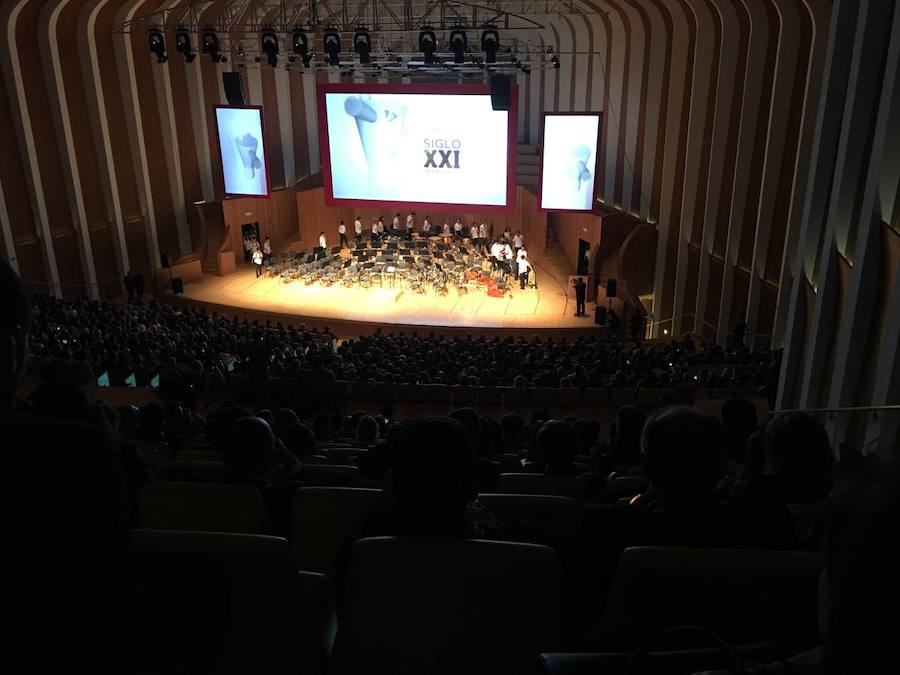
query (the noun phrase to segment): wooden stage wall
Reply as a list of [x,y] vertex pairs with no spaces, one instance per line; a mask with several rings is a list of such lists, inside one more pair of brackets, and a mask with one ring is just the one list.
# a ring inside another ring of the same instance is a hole
[[[317,245],[318,234],[324,230],[329,246],[339,242],[338,227],[341,220],[346,223],[348,234],[352,236],[355,216],[360,216],[365,232],[371,232],[371,223],[380,216],[384,217],[387,227],[398,210],[404,225],[408,209],[401,204],[387,204],[381,209],[342,207],[330,207],[325,204],[324,189],[318,187],[296,192],[297,223],[301,245],[307,247]],[[461,217],[464,225],[469,228],[473,222],[493,224],[495,233],[500,234],[508,224],[513,232],[521,230],[526,239],[526,244],[530,256],[539,262],[546,249],[547,214],[539,211],[536,196],[522,186],[516,186],[516,208],[508,213],[492,211],[480,212],[476,210],[426,211],[419,209],[416,214],[416,227],[419,232],[425,215],[431,215],[432,225],[441,227],[445,218],[453,224],[457,216]]]
[[273,191],[269,198],[239,198],[225,199],[222,203],[224,221],[230,228],[229,234],[231,246],[236,253],[237,263],[243,263],[243,246],[241,234],[241,224],[259,222],[261,238],[271,237],[274,251],[287,246],[297,240],[297,201],[294,196],[294,187]]

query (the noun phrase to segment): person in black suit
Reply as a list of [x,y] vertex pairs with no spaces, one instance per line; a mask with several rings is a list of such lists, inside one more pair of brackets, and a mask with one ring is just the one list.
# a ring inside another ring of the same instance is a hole
[[586,316],[585,310],[586,292],[587,287],[583,278],[580,277],[573,282],[576,294],[576,316]]

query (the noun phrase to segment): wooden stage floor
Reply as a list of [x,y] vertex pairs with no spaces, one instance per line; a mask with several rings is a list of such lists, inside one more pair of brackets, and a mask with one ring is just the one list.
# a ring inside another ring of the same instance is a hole
[[164,300],[178,304],[206,305],[219,311],[305,322],[312,325],[326,324],[340,334],[367,333],[376,327],[443,328],[455,333],[473,329],[501,332],[570,333],[597,333],[600,329],[592,323],[593,303],[587,303],[588,317],[574,317],[574,301],[569,301],[560,282],[536,266],[539,288],[521,290],[515,285],[510,295],[500,298],[490,297],[480,288],[459,297],[453,288],[443,298],[429,291],[424,294],[414,293],[398,281],[393,289],[386,280],[384,288],[347,288],[339,284],[329,287],[294,282],[286,284],[279,279],[265,276],[256,279],[254,268],[242,265],[236,273],[223,277],[205,274],[200,282],[185,285],[183,296],[166,296]]

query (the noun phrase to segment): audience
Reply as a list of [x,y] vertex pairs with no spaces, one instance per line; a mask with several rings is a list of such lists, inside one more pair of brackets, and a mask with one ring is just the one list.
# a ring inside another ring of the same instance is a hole
[[[761,672],[820,672],[838,675],[889,672],[898,629],[894,616],[900,597],[894,571],[898,564],[898,482],[896,468],[878,465],[845,447],[836,465],[827,433],[816,419],[803,413],[781,414],[759,429],[754,403],[738,398],[724,402],[720,420],[691,407],[669,406],[648,414],[635,405],[620,408],[605,440],[599,422],[534,411],[528,424],[519,410],[496,420],[465,406],[445,416],[398,420],[389,403],[379,416],[360,411],[344,418],[334,407],[338,380],[487,386],[664,387],[764,387],[778,356],[682,342],[640,348],[588,339],[573,341],[419,337],[384,333],[336,344],[331,335],[267,323],[231,321],[206,312],[153,305],[118,308],[108,304],[38,298],[31,301],[10,268],[0,264],[0,339],[4,368],[0,374],[0,426],[5,530],[15,543],[5,555],[4,605],[9,627],[0,657],[4,672],[51,670],[61,659],[96,672],[129,672],[140,649],[134,619],[140,585],[130,558],[128,527],[136,526],[136,495],[142,483],[166,477],[143,454],[149,447],[167,447],[164,464],[198,439],[220,455],[226,483],[258,487],[277,535],[291,536],[291,501],[296,488],[317,482],[302,466],[305,457],[334,454],[356,464],[363,479],[384,491],[358,536],[470,538],[541,541],[521,523],[495,517],[476,497],[496,490],[500,467],[563,476],[580,474],[588,458],[594,476],[581,531],[580,564],[566,568],[566,574],[590,573],[571,581],[585,585],[586,611],[593,622],[602,614],[602,594],[589,587],[609,583],[622,548],[633,545],[792,549],[799,546],[787,505],[808,504],[819,511],[808,545],[824,548],[828,566],[822,649],[780,665],[762,667]],[[294,393],[255,411],[227,401],[201,416],[173,401],[115,408],[89,402],[79,361],[118,384],[133,373],[139,386],[163,371],[176,371],[189,379],[208,371],[252,374],[262,358],[273,375],[296,379]],[[44,365],[42,380],[26,400],[15,400],[30,347]],[[601,625],[587,645],[629,651],[645,636],[605,631]],[[632,493],[607,492],[605,477],[611,471],[635,481]],[[24,650],[25,635],[44,634],[54,650]],[[305,403],[321,398],[318,415]],[[334,582],[340,596],[342,562]],[[38,583],[24,581],[37,571]]]

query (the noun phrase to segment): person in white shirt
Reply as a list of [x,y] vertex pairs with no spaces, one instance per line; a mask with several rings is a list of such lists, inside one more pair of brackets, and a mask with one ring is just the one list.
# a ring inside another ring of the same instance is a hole
[[423,233],[427,238],[430,234],[431,228],[430,216],[426,215],[423,222]]
[[445,220],[445,223],[444,223],[442,232],[443,236],[448,236],[451,234],[451,230],[449,222],[449,220]]
[[270,237],[266,237],[264,241],[262,249],[264,258],[264,261],[270,264],[272,257],[272,249]]
[[319,236],[319,245],[322,249],[326,249],[327,247],[327,242],[326,238],[325,233],[326,232],[322,231]]
[[400,228],[400,213],[396,213],[392,220],[391,227],[391,231],[394,233],[398,232]]
[[463,226],[458,217],[453,226],[453,230],[455,239],[457,240],[461,239]]
[[523,247],[524,243],[524,237],[521,232],[522,231],[517,231],[513,238],[513,248],[516,254],[518,254],[518,251]]
[[252,238],[248,235],[243,237],[243,246],[245,253],[245,262],[250,262],[251,260],[253,247],[252,244]]
[[503,245],[503,251],[504,267],[506,274],[513,274],[513,264],[514,256],[512,248],[508,242]]
[[520,289],[524,290],[527,283],[529,272],[532,269],[530,264],[525,256],[519,256],[517,263],[517,270],[520,283]]
[[474,246],[477,246],[478,240],[478,229],[477,224],[473,223],[470,229],[470,238]]
[[499,241],[495,241],[491,246],[490,251],[491,256],[491,260],[495,271],[499,270],[502,262],[503,256],[503,248]]
[[487,228],[486,223],[482,222],[482,223],[479,227],[479,242],[482,250],[487,251],[487,241],[488,243],[487,234]]
[[252,261],[255,266],[256,270],[256,278],[260,277],[262,273],[263,255],[262,251],[257,247],[252,253]]
[[410,212],[406,219],[406,226],[405,237],[407,240],[412,238],[412,234],[414,230],[415,214],[414,212]]
[[357,248],[360,247],[362,240],[362,224],[358,215],[354,222],[354,228],[356,241],[355,245]]
[[339,240],[340,238],[339,244],[343,247],[348,247],[348,243],[346,233],[346,227],[343,220],[340,222],[338,230],[339,234]]
[[376,242],[379,237],[379,232],[378,221],[373,221],[371,228],[371,237],[373,244]]
[[527,250],[523,247],[521,248],[520,248],[516,254],[516,260],[517,262],[522,259],[527,258]]

